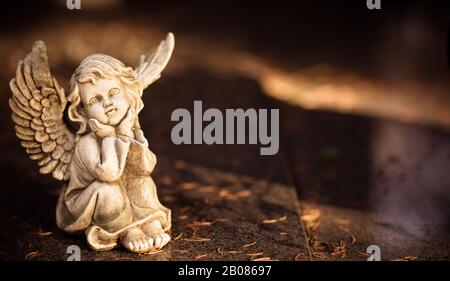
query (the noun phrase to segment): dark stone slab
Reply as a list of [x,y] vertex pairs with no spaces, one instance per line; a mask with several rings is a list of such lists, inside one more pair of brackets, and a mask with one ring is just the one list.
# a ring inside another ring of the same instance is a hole
[[[308,233],[310,238],[315,238],[326,244],[324,252],[327,259],[366,259],[358,251],[365,253],[368,246],[373,245],[380,246],[384,260],[413,256],[420,260],[448,260],[450,251],[449,205],[450,197],[448,190],[450,179],[447,171],[450,164],[450,140],[448,132],[432,128],[404,124],[392,121],[326,112],[302,110],[284,104],[280,104],[284,119],[284,126],[293,172],[304,210],[308,206],[321,211],[318,228]],[[354,251],[348,250],[345,257],[330,255],[341,240]],[[351,244],[351,234],[358,238],[355,244]]]
[[[309,217],[305,217],[305,223],[314,260],[356,260],[364,261],[368,259],[367,248],[373,244],[380,248],[380,257],[382,261],[399,260],[448,260],[450,256],[450,239],[447,233],[430,232],[428,237],[409,232],[400,226],[383,220],[378,214],[351,208],[339,207],[308,202],[301,202],[302,208],[302,214],[320,214],[317,218],[311,221]],[[339,251],[340,242],[344,245],[345,251]]]

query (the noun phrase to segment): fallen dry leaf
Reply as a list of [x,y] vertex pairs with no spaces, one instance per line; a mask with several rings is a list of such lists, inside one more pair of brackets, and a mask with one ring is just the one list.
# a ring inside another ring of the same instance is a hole
[[152,250],[144,253],[140,253],[139,256],[148,256],[157,254],[163,252],[163,250],[161,249],[154,249]]
[[227,189],[222,189],[219,193],[219,197],[229,200],[238,200],[238,199],[247,197],[251,196],[251,191],[249,190],[240,191],[236,193],[234,193],[230,191]]
[[232,254],[239,254],[243,251],[229,250],[231,251],[227,251],[227,253]]
[[278,221],[285,221],[287,218],[287,216],[285,215],[283,216],[279,218],[278,217]]
[[362,252],[357,250],[355,252],[359,255],[361,256],[368,257],[372,255],[371,253]]
[[204,258],[208,256],[208,254],[201,254],[203,255],[199,255],[195,257],[195,260],[199,260]]
[[404,257],[396,259],[390,260],[393,261],[412,261],[417,260],[418,257],[416,256],[407,256],[405,257]]
[[194,237],[190,238],[183,238],[182,240],[190,242],[206,242],[212,240],[209,238],[197,237]]
[[246,255],[250,257],[255,257],[260,256],[264,254],[263,252],[260,252],[256,253],[247,253]]
[[338,245],[338,246],[335,247],[334,246],[332,255],[335,256],[340,257],[341,259],[345,257],[346,255],[346,246],[344,241],[342,240],[341,239]]
[[257,241],[254,241],[254,242],[247,244],[243,245],[243,248],[245,248],[253,246],[257,244]]
[[265,224],[273,224],[278,222],[278,220],[276,219],[265,219],[267,220],[263,220],[262,223]]
[[41,229],[39,229],[39,231],[37,233],[38,236],[43,237],[52,235],[52,232],[50,231],[46,232]]
[[178,249],[173,249],[173,251],[175,251],[183,253],[189,253],[189,251],[188,250]]
[[33,251],[25,255],[25,259],[28,260],[30,260],[31,259],[42,255],[42,253],[38,251]]
[[271,224],[276,223],[281,221],[285,221],[287,218],[287,217],[285,214],[284,216],[277,218],[271,219],[267,219],[262,221],[263,224]]
[[260,258],[252,259],[252,261],[274,261],[269,257],[264,257]]
[[324,253],[320,252],[314,252],[313,251],[312,256],[317,258],[326,260],[327,258],[327,257]]
[[195,227],[208,226],[212,225],[215,222],[209,221],[195,221],[191,224],[189,224]]

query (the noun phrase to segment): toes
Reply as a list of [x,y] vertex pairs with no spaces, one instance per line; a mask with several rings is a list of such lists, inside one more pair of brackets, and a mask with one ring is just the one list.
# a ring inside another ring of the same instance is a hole
[[141,250],[140,243],[138,241],[134,241],[133,243],[134,247],[134,250],[138,252]]
[[154,247],[154,242],[153,238],[148,237],[147,240],[147,242],[150,250],[151,249]]
[[129,251],[139,253],[143,253],[152,250],[155,240],[151,238],[146,236],[144,232],[140,229],[136,228],[138,229],[129,230],[131,231],[127,232],[125,237],[123,237],[121,241],[123,246],[129,250]]
[[171,239],[170,235],[169,235],[165,233],[162,234],[162,238],[161,247],[162,247],[167,244],[170,240]]
[[149,250],[149,246],[147,240],[143,238],[144,239],[140,239],[141,251],[145,251]]
[[134,251],[135,249],[135,248],[132,242],[129,242],[128,244],[128,248],[130,251]]
[[148,245],[149,249],[159,249],[166,245],[170,240],[170,235],[166,234],[163,230],[161,226],[161,224],[158,220],[154,220],[154,221],[149,222],[142,227],[142,229],[147,236]]
[[155,244],[155,248],[161,248],[161,246],[162,238],[159,236],[154,239],[155,243],[154,246]]

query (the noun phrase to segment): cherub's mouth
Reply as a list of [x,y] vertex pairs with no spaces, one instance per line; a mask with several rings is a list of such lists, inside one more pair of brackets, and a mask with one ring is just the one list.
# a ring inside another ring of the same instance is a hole
[[106,115],[110,115],[116,111],[118,109],[114,108],[109,108],[111,109],[107,109],[105,113]]

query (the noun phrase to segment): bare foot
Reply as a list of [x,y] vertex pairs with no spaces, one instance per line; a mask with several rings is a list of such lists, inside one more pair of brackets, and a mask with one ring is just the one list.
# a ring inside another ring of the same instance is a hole
[[143,231],[139,228],[138,227],[134,227],[130,229],[126,231],[126,232],[121,239],[121,243],[125,248],[131,252],[140,253],[142,253],[150,251],[153,247],[153,242],[151,238],[147,237]]
[[161,248],[167,244],[170,240],[170,235],[169,235],[163,231],[160,221],[156,220],[149,222],[142,226],[142,229],[147,236],[151,239],[153,243],[152,248],[157,249]]

